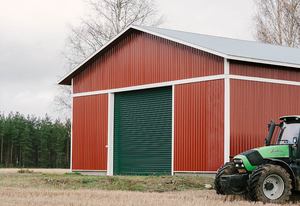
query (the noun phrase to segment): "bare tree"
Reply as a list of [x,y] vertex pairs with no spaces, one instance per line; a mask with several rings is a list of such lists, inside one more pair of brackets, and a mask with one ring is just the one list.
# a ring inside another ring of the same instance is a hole
[[[157,8],[155,4],[155,0],[88,0],[87,2],[90,9],[90,16],[83,18],[78,26],[70,26],[70,34],[66,41],[66,50],[64,53],[69,68],[72,68],[80,63],[85,59],[95,52],[107,42],[124,29],[133,24],[138,25],[158,25],[162,23],[162,16],[158,14]],[[61,88],[61,92],[55,99],[56,105],[58,105],[59,110],[70,110],[70,104],[71,100],[70,95],[72,93],[65,88]]]
[[59,94],[54,98],[54,106],[55,112],[59,113],[60,115],[58,116],[63,117],[70,118],[71,105],[71,101],[72,95],[71,88],[68,86],[59,86],[58,89]]
[[257,8],[257,12],[255,16],[256,29],[256,33],[255,35],[257,39],[263,42],[268,43],[287,46],[292,47],[300,47],[300,0],[255,0]]
[[162,17],[157,15],[158,14],[154,0],[88,0],[88,4],[91,12],[90,16],[81,20],[80,26],[71,26],[69,31],[71,31],[66,43],[67,49],[65,53],[68,62],[72,67],[78,64],[100,48],[104,44],[127,27],[133,24],[140,25],[159,25],[162,21]]

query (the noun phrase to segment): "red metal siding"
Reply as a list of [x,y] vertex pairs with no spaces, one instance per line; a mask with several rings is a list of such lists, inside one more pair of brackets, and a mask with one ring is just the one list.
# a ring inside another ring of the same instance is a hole
[[106,147],[107,143],[108,112],[108,94],[91,96],[81,97],[75,97],[73,101],[73,131],[72,135],[73,139],[72,150],[72,169],[77,170],[106,170],[107,166],[107,151]]
[[212,81],[175,86],[175,120],[174,157],[174,171],[216,171],[223,162],[224,150],[224,120],[224,80],[215,80],[217,81]]
[[261,64],[251,63],[236,61],[230,61],[230,72],[231,74],[248,76],[259,77],[275,79],[287,80],[294,81],[300,81],[300,74],[299,69],[271,65]]
[[224,63],[223,58],[204,52],[164,39],[151,35],[140,32],[134,32],[125,37],[109,49],[101,56],[92,63],[82,72],[74,78],[74,93],[125,87],[153,83],[189,78],[202,76],[219,74],[223,73]]
[[294,114],[300,114],[300,109],[299,105],[300,99],[300,87],[298,86],[284,85],[268,83],[264,83],[249,81],[235,80],[231,80],[231,154],[232,156],[248,149],[264,145],[264,139],[267,134],[267,125],[271,119],[278,121],[279,116]]

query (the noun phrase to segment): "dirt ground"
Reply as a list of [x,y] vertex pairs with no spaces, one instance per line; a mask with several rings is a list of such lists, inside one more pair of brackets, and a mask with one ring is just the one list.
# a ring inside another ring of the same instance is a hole
[[[192,190],[188,177],[184,177],[183,180],[177,177],[172,180],[176,181],[181,180],[185,185],[182,190],[162,192],[149,192],[147,188],[143,188],[144,191],[128,191],[110,190],[108,189],[104,190],[94,184],[102,183],[104,177],[90,177],[74,175],[69,175],[63,174],[63,171],[43,170],[43,174],[34,173],[26,174],[21,174],[17,172],[18,170],[6,170],[0,170],[0,206],[34,206],[38,205],[49,206],[107,206],[117,205],[124,206],[183,206],[209,206],[213,205],[232,206],[270,206],[273,204],[266,204],[249,202],[238,196],[222,196],[216,195],[214,190],[207,190],[200,188],[198,184]],[[146,180],[153,184],[157,184],[155,177],[149,178],[134,177],[128,178],[130,183],[135,184],[135,181],[140,183]],[[116,183],[121,184],[127,183],[123,177]],[[300,201],[296,202],[290,203],[287,205],[300,205]],[[77,184],[76,189],[74,189],[67,184]],[[173,189],[169,185],[164,189]],[[140,190],[140,187],[132,187],[136,190]],[[194,181],[204,181],[202,180],[191,179]],[[123,190],[127,190],[125,186],[123,186]],[[33,170],[36,172],[42,170]],[[43,180],[49,180],[50,177],[50,182]],[[153,188],[153,185],[151,187],[148,185],[149,188]],[[58,182],[63,184],[57,184]]]

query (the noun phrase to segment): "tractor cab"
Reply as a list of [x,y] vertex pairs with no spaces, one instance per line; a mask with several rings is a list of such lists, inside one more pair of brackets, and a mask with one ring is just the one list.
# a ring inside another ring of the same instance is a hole
[[218,170],[215,180],[215,189],[218,194],[247,194],[250,199],[256,201],[260,201],[274,203],[283,203],[289,200],[292,191],[300,191],[300,116],[297,115],[280,117],[280,122],[278,123],[271,121],[268,125],[269,132],[265,140],[265,146],[251,149],[235,156],[232,161],[225,164]]
[[[265,141],[266,146],[279,145],[289,145],[290,149],[289,150],[291,154],[289,157],[290,158],[296,159],[300,159],[300,116],[293,115],[295,116],[284,116],[279,119],[281,123],[277,124],[276,124],[272,121],[270,122],[268,126],[269,130],[269,133]],[[271,143],[274,142],[274,144]]]
[[280,129],[279,135],[277,140],[277,144],[296,144],[298,141],[300,137],[300,116],[285,116],[280,118],[281,122],[282,121],[279,125]]

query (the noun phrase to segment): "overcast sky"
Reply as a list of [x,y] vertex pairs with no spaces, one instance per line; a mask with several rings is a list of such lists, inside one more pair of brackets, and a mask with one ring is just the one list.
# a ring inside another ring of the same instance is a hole
[[[66,71],[64,60],[62,54],[64,47],[64,43],[68,33],[68,25],[78,23],[81,17],[88,14],[88,10],[84,0],[0,0],[0,112],[18,111],[24,114],[33,114],[39,116],[43,116],[47,113],[54,118],[59,116],[53,104],[54,97],[57,93],[57,87],[56,82]],[[252,40],[254,30],[252,21],[254,12],[254,7],[253,0],[157,0],[157,4],[165,19],[164,23],[161,27],[214,35]]]

